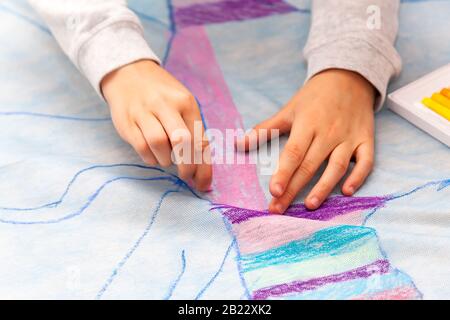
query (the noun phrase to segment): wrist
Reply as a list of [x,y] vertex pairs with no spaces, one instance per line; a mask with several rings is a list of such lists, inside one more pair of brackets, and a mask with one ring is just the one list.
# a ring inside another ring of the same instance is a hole
[[120,94],[122,90],[124,90],[136,81],[140,81],[144,69],[145,71],[160,67],[158,63],[152,60],[141,60],[123,66],[111,72],[104,76],[100,83],[101,92],[107,102],[110,103],[110,101],[115,95]]
[[378,95],[378,91],[372,83],[359,73],[353,71],[342,69],[328,69],[318,73],[310,79],[310,81],[316,78],[320,78],[327,83],[329,83],[332,87],[336,88],[345,92],[355,92],[360,95],[364,96],[372,102],[370,103],[374,106],[376,97]]

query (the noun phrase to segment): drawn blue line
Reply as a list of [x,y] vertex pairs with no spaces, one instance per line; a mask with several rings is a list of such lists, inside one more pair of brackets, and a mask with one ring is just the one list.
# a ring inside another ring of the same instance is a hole
[[[420,186],[416,187],[409,191],[401,193],[395,193],[387,196],[388,200],[386,201],[391,201],[405,197],[409,196],[417,192],[429,187],[438,186],[437,192],[438,190],[438,192],[449,186],[450,186],[450,179],[443,179],[445,180],[432,181],[424,184]],[[362,224],[362,225],[366,225],[367,221],[380,209],[383,207],[377,207],[379,208],[374,208],[372,211],[367,214]]]
[[172,296],[174,291],[185,272],[186,268],[186,261],[185,254],[185,250],[182,250],[181,259],[181,270],[179,274],[172,284],[170,285],[169,290],[167,294],[163,299],[165,300],[169,300]]
[[4,11],[17,17],[37,28],[41,31],[49,35],[51,35],[51,34],[50,30],[36,21],[20,13],[15,11],[8,7],[3,4],[0,4],[0,10]]
[[[444,179],[446,180],[434,181],[426,183],[407,192],[395,194],[390,195],[388,201],[392,201],[401,198],[409,196],[417,192],[426,188],[434,186],[438,186],[438,191],[440,191],[447,187],[450,182],[450,179]],[[409,278],[410,282],[414,288],[418,293],[420,299],[423,299],[423,294],[417,286],[412,278],[405,272],[398,268],[394,268],[395,271],[400,272]],[[384,249],[382,245],[378,236],[378,232],[376,230],[377,236],[377,241],[379,249],[382,255],[385,259],[389,260],[388,254]],[[376,212],[383,207],[377,207],[367,214],[362,224],[364,227],[368,221]]]
[[221,272],[222,272],[225,262],[229,255],[231,251],[232,247],[234,247],[234,243],[237,241],[234,239],[233,240],[225,253],[224,257],[218,269],[212,277],[208,282],[200,291],[197,295],[196,294],[195,300],[198,300],[204,293],[212,284]]
[[[423,298],[423,294],[419,289],[412,278],[405,272],[397,268],[393,268],[395,272],[396,271],[403,274],[406,278],[407,277],[414,288],[418,293],[419,294],[419,298],[422,299]],[[390,261],[389,257],[387,253],[384,249],[380,241],[380,239],[378,235],[378,231],[375,228],[376,240],[378,247],[383,258],[389,261]],[[366,224],[369,218],[373,216],[378,210],[382,208],[383,207],[379,207],[375,208],[367,215],[362,224],[364,226],[366,226]]]
[[175,189],[167,190],[161,197],[151,215],[150,220],[144,231],[131,248],[117,265],[113,270],[113,271],[100,290],[97,294],[96,299],[101,299],[104,294],[108,289],[120,271],[133,254],[138,248],[144,239],[148,234],[158,214],[162,204],[164,200],[168,195],[172,193],[179,192],[180,186]]
[[27,116],[44,118],[60,120],[74,121],[95,122],[107,122],[111,121],[111,117],[103,118],[86,118],[70,116],[57,115],[41,113],[31,112],[0,112],[0,116]]
[[249,301],[251,299],[251,295],[247,285],[244,277],[243,274],[241,262],[241,254],[239,244],[235,235],[232,229],[231,223],[227,220],[226,216],[223,214],[223,210],[219,209],[218,209],[222,215],[222,219],[224,223],[227,230],[232,238],[232,239],[235,244],[236,261],[239,278],[242,286],[244,290],[244,294]]
[[186,189],[190,191],[196,197],[201,199],[201,197],[185,182],[175,175],[160,168],[156,167],[142,165],[136,164],[113,164],[109,165],[96,165],[85,168],[77,172],[69,182],[60,198],[58,200],[42,205],[34,207],[21,208],[13,207],[0,207],[0,210],[11,211],[33,211],[45,208],[55,208],[59,206],[67,195],[70,189],[75,182],[83,173],[93,170],[103,168],[129,167],[131,167],[160,172],[165,174],[177,180],[177,183],[182,185]]
[[417,187],[410,191],[404,193],[394,194],[390,197],[389,201],[404,197],[415,193],[423,189],[433,186],[440,186],[437,191],[439,191],[446,187],[446,184],[450,182],[450,179],[446,179],[442,180],[429,182],[421,186]]
[[137,16],[143,20],[146,20],[150,22],[153,22],[165,27],[170,27],[168,24],[163,21],[152,16],[146,14],[135,9],[131,8],[131,9]]
[[163,65],[166,65],[167,61],[168,58],[172,47],[173,41],[177,32],[174,15],[174,10],[172,2],[172,0],[167,0],[167,7],[169,14],[169,20],[170,24],[169,29],[171,34],[170,35],[168,42],[162,61]]
[[55,219],[32,221],[20,221],[14,220],[0,219],[0,223],[18,225],[29,225],[50,224],[54,224],[69,220],[82,214],[92,203],[97,197],[104,188],[111,183],[120,180],[124,180],[147,181],[164,181],[162,180],[170,181],[176,183],[172,177],[163,177],[141,178],[124,176],[115,178],[107,181],[102,185],[90,196],[89,196],[87,201],[81,208],[74,212],[66,215],[60,218]]

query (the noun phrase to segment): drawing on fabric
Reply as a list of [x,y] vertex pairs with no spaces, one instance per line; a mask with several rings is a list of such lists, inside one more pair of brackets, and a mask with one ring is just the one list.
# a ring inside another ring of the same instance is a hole
[[[284,216],[274,216],[265,211],[267,200],[259,184],[256,165],[215,165],[213,191],[206,200],[171,172],[158,168],[129,163],[86,165],[72,176],[58,198],[33,206],[16,206],[0,204],[0,224],[11,226],[21,230],[71,222],[83,216],[110,187],[122,182],[143,183],[153,186],[164,183],[164,190],[159,196],[141,233],[133,238],[130,245],[113,264],[91,298],[105,298],[114,284],[121,278],[128,263],[133,260],[153,229],[164,202],[175,194],[187,193],[198,202],[207,203],[210,211],[202,214],[220,215],[229,238],[210,277],[190,294],[192,299],[199,299],[205,296],[231,260],[236,267],[243,299],[420,299],[423,295],[410,276],[392,264],[380,244],[376,230],[366,226],[367,221],[378,212],[388,209],[396,200],[416,195],[425,190],[443,191],[450,186],[450,179],[429,182],[408,192],[369,197],[332,197],[317,211],[309,211],[300,203],[292,205]],[[281,0],[252,0],[248,1],[228,0],[174,0],[168,2],[171,27],[171,34],[163,61],[166,67],[192,91],[198,99],[206,126],[224,131],[228,129],[242,129],[244,125],[222,72],[206,29],[206,25],[244,21],[294,13],[309,14],[309,9],[301,9]],[[190,257],[192,253],[188,248],[180,247],[174,255],[172,280],[165,288],[155,288],[163,299],[176,298],[177,289],[193,272]],[[11,121],[23,118],[41,118],[46,120],[96,124],[110,122],[109,117],[61,115],[41,112],[8,110],[0,112],[0,118],[7,118]],[[0,4],[0,9],[27,21],[47,34],[47,27]],[[100,178],[84,186],[80,181],[101,172]]]

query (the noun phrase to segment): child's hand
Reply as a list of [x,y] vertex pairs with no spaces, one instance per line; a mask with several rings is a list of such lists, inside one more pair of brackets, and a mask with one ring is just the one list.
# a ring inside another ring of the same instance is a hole
[[[120,136],[131,145],[145,162],[150,165],[160,164],[161,166],[166,167],[172,164],[171,152],[173,147],[179,144],[185,144],[191,147],[191,154],[202,152],[201,156],[206,155],[207,142],[202,140],[204,132],[194,137],[194,121],[202,121],[195,98],[185,87],[166,71],[153,61],[140,61],[121,68],[111,73],[104,78],[101,85],[103,94],[110,107],[113,122]],[[206,191],[210,186],[212,175],[212,169],[209,161],[202,161],[202,164],[195,164],[192,160],[191,164],[184,163],[178,165],[179,176],[184,180],[193,180],[196,188],[201,191]]]
[[[374,150],[374,114],[373,110],[375,95],[375,89],[367,80],[358,74],[349,71],[332,69],[323,72],[313,77],[305,85],[279,113],[255,127],[255,130],[266,129],[279,129],[281,134],[290,132],[290,137],[281,155],[278,170],[273,176],[270,183],[270,191],[274,198],[270,205],[269,210],[274,213],[283,213],[288,207],[301,189],[305,187],[325,160],[329,158],[327,167],[320,179],[306,198],[305,203],[309,209],[317,209],[343,177],[346,173],[351,159],[354,155],[356,164],[352,172],[343,185],[342,192],[346,195],[352,195],[363,183],[373,168]],[[247,137],[246,143],[248,147],[251,138],[256,139],[255,131]]]

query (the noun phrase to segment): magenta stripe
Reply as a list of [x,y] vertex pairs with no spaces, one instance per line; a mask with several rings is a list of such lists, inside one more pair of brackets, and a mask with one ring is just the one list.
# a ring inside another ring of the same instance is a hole
[[296,281],[291,283],[278,285],[257,290],[253,294],[253,299],[258,300],[263,300],[268,298],[282,296],[291,293],[301,293],[309,290],[313,290],[325,285],[362,278],[367,278],[374,274],[384,274],[388,272],[390,268],[390,263],[386,260],[380,260],[368,265],[342,273],[318,278],[313,279],[306,281]]
[[[338,216],[347,214],[355,211],[362,210],[373,209],[381,207],[389,200],[389,197],[351,197],[338,196],[327,199],[320,208],[314,211],[310,211],[302,204],[294,204],[286,211],[285,215],[288,216],[313,220],[328,221]],[[266,216],[269,215],[268,211],[263,211],[251,210],[227,206],[222,206],[223,209],[227,209],[225,213],[230,222],[234,224],[243,222],[256,217]]]
[[181,7],[175,8],[175,18],[177,26],[183,27],[208,24],[228,22],[229,21],[240,21],[254,18],[258,18],[272,15],[292,12],[297,10],[296,8],[286,3],[282,0],[225,0],[225,1],[205,3],[206,4],[195,4],[188,7]]
[[[211,129],[220,130],[225,137],[227,129],[243,129],[241,116],[233,100],[219,65],[216,59],[214,50],[208,37],[204,26],[178,29],[172,43],[172,48],[166,65],[167,69],[189,88],[200,102],[207,127]],[[214,202],[225,203],[238,207],[243,207],[260,210],[267,207],[267,202],[258,180],[256,165],[250,163],[248,154],[242,154],[244,164],[225,164],[213,163],[213,190],[209,195]],[[223,152],[232,152],[236,155],[233,145],[230,150],[223,150],[212,142],[213,148]]]

